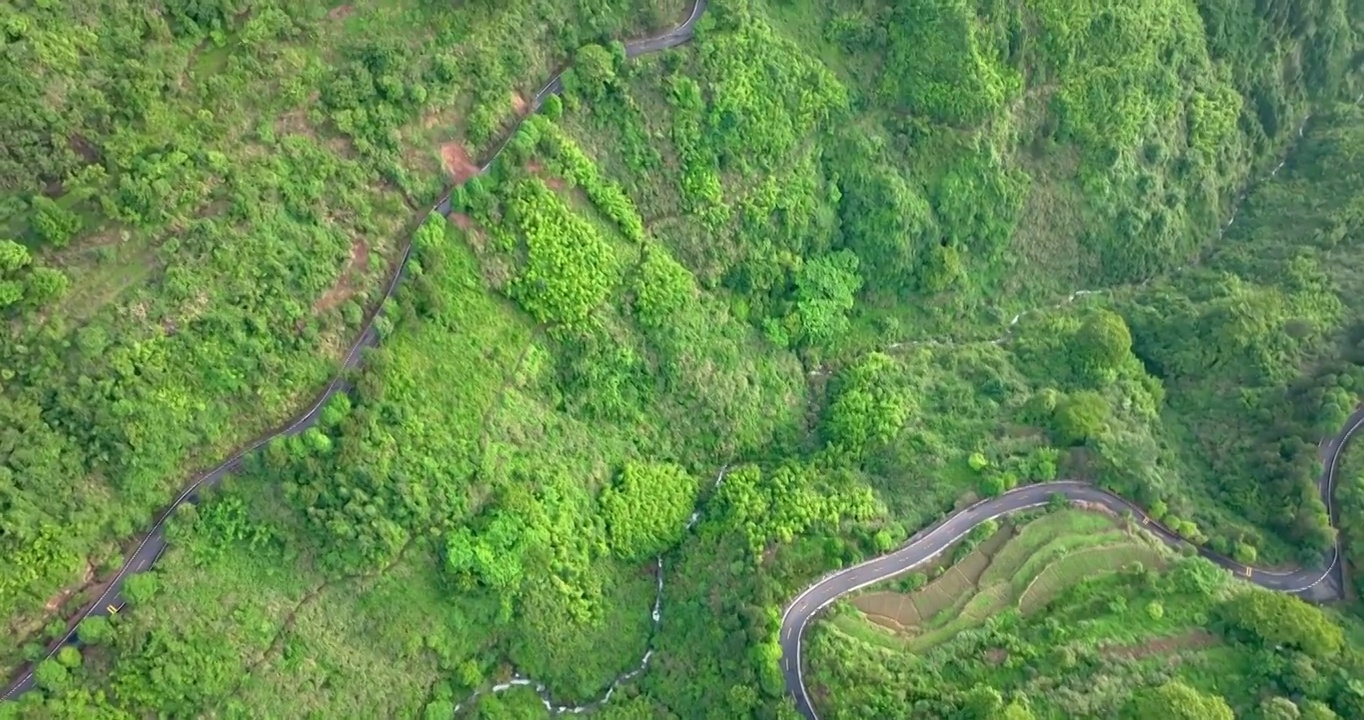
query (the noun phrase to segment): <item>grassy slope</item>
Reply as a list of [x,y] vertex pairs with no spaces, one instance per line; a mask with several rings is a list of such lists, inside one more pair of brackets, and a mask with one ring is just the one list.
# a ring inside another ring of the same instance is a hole
[[[50,618],[80,603],[83,593],[56,593],[117,556],[117,542],[134,533],[187,476],[288,415],[324,383],[409,231],[415,207],[432,200],[443,183],[441,144],[463,139],[475,153],[514,111],[513,92],[535,87],[583,36],[637,34],[675,22],[682,3],[601,6],[590,16],[546,2],[470,3],[457,11],[405,0],[364,6],[255,2],[198,25],[141,3],[112,0],[93,4],[59,3],[6,12],[25,37],[9,47],[24,74],[10,121],[44,123],[60,150],[31,152],[45,167],[6,164],[0,186],[0,227],[32,248],[36,264],[59,269],[70,279],[68,293],[39,307],[12,307],[3,344],[5,441],[0,457],[25,497],[64,498],[29,510],[7,509],[0,542],[7,581],[0,588],[7,650],[20,648]],[[402,87],[421,87],[421,100],[369,102],[370,117],[335,104],[338,79],[378,52]],[[80,219],[80,228],[65,247],[46,246],[34,230],[29,200],[42,190]],[[204,19],[220,11],[213,3],[198,4]],[[47,92],[23,91],[32,82]]]
[[[1086,579],[1096,570],[1116,570],[1135,560],[1147,565],[1160,565],[1163,553],[1118,529],[1112,517],[1072,509],[1048,515],[1023,525],[1018,532],[990,554],[982,554],[983,545],[926,586],[904,596],[902,601],[912,604],[917,622],[901,622],[902,627],[892,628],[902,636],[903,647],[922,653],[948,640],[957,633],[1015,605],[1025,614],[1042,609],[1049,598]],[[863,596],[850,600],[855,607],[870,614],[890,599],[900,599],[900,593],[876,593],[874,598]],[[839,617],[834,623],[846,630],[856,623]]]
[[[939,636],[931,643],[922,642],[928,635],[906,642],[869,623],[856,612],[838,614],[817,626],[808,642],[807,681],[820,703],[820,715],[835,718],[874,717],[910,711],[948,713],[962,705],[965,690],[984,685],[1026,705],[1036,718],[1111,717],[1129,700],[1134,688],[1177,678],[1203,691],[1225,696],[1240,714],[1282,688],[1263,677],[1260,651],[1234,637],[1220,636],[1210,618],[1216,614],[1216,601],[1170,578],[1184,570],[1161,572],[1169,554],[1152,550],[1162,562],[1141,558],[1144,571],[1128,572],[1118,558],[1099,567],[1082,562],[1087,555],[1117,547],[1082,549],[1063,556],[1038,575],[1040,579],[1074,561],[1088,566],[1051,589],[1045,613],[1024,605],[1022,611],[997,604],[991,612],[968,618],[963,614],[952,638]],[[1214,569],[1232,594],[1249,588]],[[1062,536],[1063,540],[1080,541],[1090,536]]]
[[[737,451],[799,420],[799,367],[783,352],[741,354],[750,331],[694,291],[675,312],[677,337],[642,332],[628,313],[627,291],[637,284],[639,245],[628,241],[578,193],[563,189],[540,201],[578,219],[625,271],[585,330],[545,329],[493,292],[525,258],[500,252],[495,239],[514,225],[433,222],[438,234],[423,244],[394,329],[359,381],[357,408],[345,421],[268,451],[262,463],[204,511],[238,502],[247,510],[236,523],[264,534],[269,551],[251,549],[215,523],[189,522],[155,574],[160,589],[133,605],[156,611],[128,613],[113,641],[82,672],[86,682],[115,689],[123,708],[176,709],[218,707],[251,714],[308,711],[330,716],[374,712],[404,715],[457,700],[490,678],[505,678],[513,667],[547,683],[565,701],[590,700],[643,655],[655,587],[651,564],[608,557],[593,496],[629,458],[677,458],[709,476],[715,456]],[[500,591],[452,575],[443,565],[440,528],[476,527],[489,513],[527,510],[538,503],[549,543],[508,562],[525,563],[524,584]],[[402,504],[364,553],[379,562],[368,567],[342,552],[348,539],[319,542],[318,535],[350,522],[332,501],[338,492],[383,494],[389,478],[422,477],[422,492],[404,485]],[[614,387],[631,402],[610,404],[601,384],[619,381],[599,370],[639,371],[596,362],[612,343],[668,368],[669,383]],[[154,679],[154,667],[191,667],[210,659],[220,668],[215,680],[183,696],[179,686]],[[254,577],[261,593],[205,606],[202,600],[240,576]],[[357,476],[381,481],[355,490],[328,472],[310,477],[328,454]],[[204,647],[208,632],[250,618],[254,632]],[[707,383],[737,388],[731,396],[697,396],[694,389]],[[506,185],[541,182],[513,164]],[[386,677],[382,694],[369,689],[376,675]],[[160,637],[175,638],[170,647],[155,644]],[[299,687],[311,688],[300,704]]]

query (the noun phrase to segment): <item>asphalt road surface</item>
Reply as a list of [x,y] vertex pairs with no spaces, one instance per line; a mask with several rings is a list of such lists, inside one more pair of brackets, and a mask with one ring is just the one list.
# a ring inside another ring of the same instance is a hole
[[[70,620],[65,634],[49,646],[43,659],[51,658],[63,647],[76,641],[76,629],[80,621],[93,616],[106,616],[119,611],[126,604],[120,592],[128,576],[150,569],[167,547],[164,532],[166,521],[181,505],[197,503],[201,489],[216,485],[226,476],[240,468],[244,458],[275,439],[294,435],[314,426],[326,402],[335,394],[349,389],[349,372],[359,366],[364,349],[374,345],[378,338],[374,325],[375,312],[370,313],[359,336],[343,359],[340,370],[312,405],[288,424],[260,438],[231,456],[216,467],[192,479],[166,507],[156,515],[149,530],[112,579],[106,583],[101,594]],[[660,35],[626,43],[626,55],[632,58],[681,45],[691,39],[696,24],[706,9],[708,0],[695,0],[686,19],[674,28]],[[22,667],[0,696],[0,700],[13,699],[34,687],[33,662]],[[405,273],[412,247],[409,238],[376,310],[392,297]],[[562,92],[562,68],[536,94],[529,112],[537,111],[550,95]],[[486,172],[519,127],[519,122],[480,167],[480,172]],[[451,187],[429,212],[448,215],[451,210]]]
[[[1098,487],[1077,481],[1060,481],[1019,487],[998,497],[987,499],[952,514],[912,537],[897,550],[825,576],[797,596],[784,610],[779,639],[782,650],[782,669],[787,689],[793,696],[798,710],[809,720],[818,720],[803,682],[801,658],[803,636],[811,621],[838,598],[909,571],[939,555],[981,523],[1021,510],[1046,506],[1056,493],[1072,501],[1101,506],[1119,514],[1128,512],[1149,531],[1168,544],[1176,547],[1189,544],[1170,530],[1150,518],[1141,507]],[[1345,584],[1337,545],[1325,555],[1321,568],[1274,571],[1254,568],[1200,547],[1199,553],[1243,579],[1273,590],[1292,593],[1310,601],[1323,602],[1341,598]],[[1333,499],[1337,465],[1342,448],[1364,424],[1364,408],[1360,408],[1348,420],[1340,433],[1322,445],[1323,470],[1317,484],[1334,525],[1338,521]]]

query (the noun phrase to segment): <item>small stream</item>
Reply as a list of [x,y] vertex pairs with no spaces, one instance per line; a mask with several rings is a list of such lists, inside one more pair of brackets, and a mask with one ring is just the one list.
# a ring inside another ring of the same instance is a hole
[[[548,689],[543,683],[515,672],[509,680],[476,691],[454,708],[456,716],[464,709],[472,706],[481,696],[498,694],[517,688],[530,687],[537,693],[546,709],[554,714],[579,714],[596,710],[610,701],[615,691],[622,685],[632,681],[647,669],[654,651],[648,647],[636,666],[615,678],[601,697],[582,705],[564,705],[555,703]],[[888,350],[920,346],[954,346],[959,344],[986,342],[1001,345],[1010,339],[1017,325],[1025,316],[1060,308],[1086,297],[1112,292],[1115,288],[1090,290],[1082,289],[1073,291],[1061,301],[1015,314],[1002,334],[993,340],[977,341],[938,340],[934,339],[891,343],[887,346]],[[1283,158],[1266,176],[1247,184],[1234,200],[1228,221],[1218,229],[1217,240],[1221,240],[1227,230],[1231,228],[1246,198],[1259,185],[1273,179],[1300,145],[1305,133],[1305,127],[1312,116],[1309,112],[1298,125],[1295,140],[1286,150]],[[652,645],[653,638],[661,628],[664,585],[664,564],[661,554],[655,560],[656,593],[651,613],[652,623],[648,644]],[[701,518],[700,509],[693,511],[684,528],[689,532]],[[711,486],[712,491],[721,485],[728,469],[725,465]],[[1183,265],[1170,270],[1171,274],[1184,270],[1189,265]],[[809,375],[825,375],[828,370],[815,370]],[[1138,287],[1148,285],[1152,278],[1148,278],[1138,283]],[[1364,101],[1364,92],[1355,99],[1356,105]]]
[[[646,647],[646,651],[634,668],[616,677],[601,697],[582,705],[568,705],[556,704],[544,684],[515,672],[509,680],[476,691],[455,707],[456,717],[463,708],[471,707],[481,696],[498,694],[517,688],[530,687],[537,693],[546,709],[554,714],[579,714],[595,710],[609,702],[615,692],[622,684],[632,681],[646,670],[654,652],[652,647]],[[651,613],[652,625],[647,645],[651,645],[661,627],[664,586],[664,567],[663,556],[658,555],[655,564],[656,592]],[[723,466],[708,490],[713,493],[722,483],[730,466]],[[701,517],[701,512],[699,508],[690,515],[685,525],[685,530],[690,533]]]

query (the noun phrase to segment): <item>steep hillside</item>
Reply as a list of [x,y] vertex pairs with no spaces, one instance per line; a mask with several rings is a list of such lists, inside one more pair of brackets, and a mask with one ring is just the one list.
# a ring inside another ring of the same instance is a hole
[[582,41],[656,30],[683,15],[682,3],[485,3],[445,4],[409,1],[333,6],[323,2],[102,1],[94,2],[21,2],[0,8],[3,148],[0,161],[0,296],[0,539],[0,663],[10,662],[22,641],[75,607],[120,558],[121,548],[191,475],[302,408],[321,389],[377,296],[416,215],[452,177],[468,176],[467,153],[448,142],[467,137],[469,154],[486,147],[529,92]]
[[[1060,475],[1098,481],[1149,507],[1189,539],[1271,562],[1317,561],[1331,536],[1311,480],[1311,448],[1357,399],[1351,316],[1358,282],[1360,109],[1351,104],[1359,7],[1344,2],[912,0],[903,3],[716,0],[684,47],[635,57],[616,41],[678,23],[689,11],[676,4],[430,3],[48,7],[1,8],[10,55],[42,70],[9,77],[19,99],[0,111],[23,139],[1,155],[0,182],[14,245],[0,245],[10,336],[0,346],[0,611],[9,619],[0,660],[31,660],[120,558],[119,548],[186,477],[308,403],[355,334],[405,238],[415,237],[407,277],[376,323],[382,340],[314,428],[251,455],[240,475],[173,519],[159,568],[128,581],[126,611],[80,627],[82,645],[37,665],[38,690],[0,708],[0,716],[409,716],[539,717],[545,705],[605,707],[605,717],[788,717],[776,637],[782,604],[821,572],[888,549],[959,502]],[[469,160],[495,146],[555,64],[572,61],[563,89],[518,128],[487,174]],[[414,217],[448,180],[460,181],[449,216]],[[821,657],[861,663],[830,633]]]
[[[1003,720],[1094,718],[1218,720],[1297,717],[1324,720],[1353,717],[1364,710],[1364,699],[1356,687],[1364,656],[1346,643],[1358,634],[1359,622],[1234,580],[1202,558],[1168,558],[1130,553],[1124,559],[1111,551],[1140,543],[1136,527],[1114,533],[1103,545],[1105,534],[1061,534],[1020,566],[1009,563],[1008,549],[1026,540],[1031,529],[1058,516],[1050,516],[1023,526],[1019,535],[996,556],[986,573],[1007,564],[1002,587],[1013,585],[1022,595],[974,595],[941,630],[932,630],[907,640],[880,627],[881,619],[846,606],[835,610],[808,642],[809,682],[823,701],[819,717],[835,720],[911,716]],[[1086,555],[1109,550],[1109,564],[1090,563]],[[1033,562],[1057,545],[1070,550]],[[934,582],[950,581],[956,571],[950,570]],[[1072,549],[1094,541],[1088,551]]]

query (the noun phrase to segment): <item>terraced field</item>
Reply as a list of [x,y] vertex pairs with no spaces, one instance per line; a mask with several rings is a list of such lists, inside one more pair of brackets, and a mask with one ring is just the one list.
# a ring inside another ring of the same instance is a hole
[[835,619],[840,628],[881,645],[924,651],[1001,612],[1016,610],[1025,614],[1040,610],[1070,587],[1107,570],[1117,570],[1137,562],[1149,567],[1164,565],[1169,551],[1137,529],[1112,516],[1084,510],[1068,509],[1047,514],[1020,527],[1005,526],[931,581],[912,592],[879,589],[856,596],[849,601],[874,627],[855,615]]

